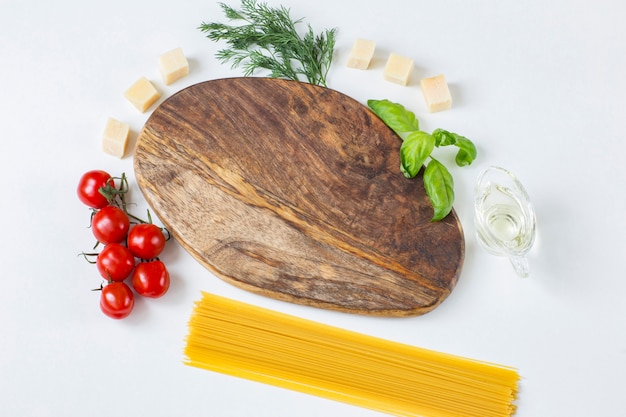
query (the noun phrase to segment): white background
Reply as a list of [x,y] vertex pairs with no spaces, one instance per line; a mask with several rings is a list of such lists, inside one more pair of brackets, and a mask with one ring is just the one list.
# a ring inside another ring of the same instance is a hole
[[[209,0],[76,2],[70,1],[0,0],[0,231],[0,415],[7,416],[375,416],[371,411],[182,365],[186,322],[202,290],[362,332],[437,350],[517,367],[522,376],[518,416],[622,416],[626,368],[626,277],[622,267],[626,253],[626,181],[624,125],[626,118],[626,3],[617,0],[577,1],[353,1],[281,2],[317,29],[338,27],[335,59],[328,85],[364,103],[368,98],[389,98],[415,111],[425,131],[440,127],[466,135],[478,145],[479,157],[474,166],[454,170],[458,212],[466,234],[466,260],[457,288],[441,306],[426,316],[402,319],[369,318],[313,309],[263,298],[229,286],[205,271],[176,243],[170,243],[162,257],[171,270],[171,291],[161,300],[138,300],[134,313],[124,321],[109,320],[98,309],[99,293],[89,291],[101,284],[97,271],[76,254],[92,248],[88,210],[77,201],[74,188],[82,172],[96,168],[133,177],[131,156],[118,160],[100,152],[100,138],[108,116],[130,123],[134,139],[150,113],[141,114],[123,99],[123,91],[142,75],[152,80],[166,97],[195,82],[242,74],[215,60],[217,46],[196,29],[202,21],[224,21],[217,3]],[[533,199],[538,217],[538,240],[530,255],[531,278],[517,279],[506,259],[489,256],[477,246],[472,221],[472,189],[479,170],[494,163],[515,172]],[[420,78],[445,73],[455,102],[451,111],[427,114],[418,84]],[[159,54],[181,46],[190,61],[191,75],[169,87],[161,83],[156,66]],[[415,59],[415,72],[405,88],[382,80],[384,61],[391,51]],[[352,42],[359,37],[377,41],[376,60],[368,71],[349,70],[345,65]],[[147,208],[135,184],[130,197],[140,211]]]

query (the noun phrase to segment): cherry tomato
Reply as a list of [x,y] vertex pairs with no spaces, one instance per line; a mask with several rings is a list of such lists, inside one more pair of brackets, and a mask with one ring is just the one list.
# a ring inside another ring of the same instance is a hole
[[139,224],[131,228],[128,237],[127,245],[134,256],[146,260],[155,259],[162,251],[166,242],[165,236],[159,227],[153,224]]
[[109,202],[99,191],[100,188],[106,186],[108,184],[113,187],[115,186],[113,180],[111,180],[111,176],[106,172],[101,170],[94,170],[86,172],[80,179],[77,189],[77,195],[81,202],[90,207],[98,209],[108,206]]
[[124,211],[117,207],[113,206],[106,206],[97,212],[92,219],[92,231],[97,240],[102,244],[117,243],[121,243],[126,239],[130,226],[130,221],[128,216]]
[[168,271],[163,262],[159,260],[152,261],[139,263],[132,274],[132,285],[136,292],[140,295],[151,298],[158,298],[164,295],[170,287],[170,276]]
[[127,278],[131,273],[135,265],[135,258],[128,248],[118,243],[110,243],[104,247],[102,251],[98,255],[96,261],[96,266],[102,277],[108,280],[119,282]]
[[131,312],[134,306],[134,296],[132,291],[127,284],[120,282],[112,282],[102,288],[100,302],[100,307],[103,313],[109,317],[116,319],[121,319],[127,317]]

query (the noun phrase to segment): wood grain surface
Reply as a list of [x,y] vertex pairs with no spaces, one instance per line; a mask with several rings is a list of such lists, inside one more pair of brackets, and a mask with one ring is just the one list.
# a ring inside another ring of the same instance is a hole
[[433,210],[426,196],[421,175],[409,181],[400,173],[398,152],[401,140],[364,105],[337,91],[304,83],[275,79],[250,77],[213,80],[194,85],[171,96],[155,110],[139,134],[134,157],[135,176],[146,200],[182,246],[219,278],[246,290],[294,303],[354,313],[383,316],[412,316],[426,313],[440,304],[455,287],[464,261],[463,231],[454,211],[441,222],[430,222]]

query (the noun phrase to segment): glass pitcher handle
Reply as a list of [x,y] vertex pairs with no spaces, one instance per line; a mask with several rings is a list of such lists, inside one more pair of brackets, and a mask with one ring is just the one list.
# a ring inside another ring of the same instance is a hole
[[510,256],[509,259],[518,276],[524,278],[528,277],[530,273],[528,259],[524,256]]

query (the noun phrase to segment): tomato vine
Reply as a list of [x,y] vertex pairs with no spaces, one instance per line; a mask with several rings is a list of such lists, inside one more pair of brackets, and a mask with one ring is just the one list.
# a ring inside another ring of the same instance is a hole
[[118,177],[114,177],[101,170],[87,171],[80,179],[77,190],[78,199],[91,209],[90,224],[92,233],[96,239],[95,250],[101,245],[105,246],[98,252],[80,253],[89,263],[95,264],[101,277],[106,281],[100,285],[100,309],[107,316],[116,319],[128,317],[134,307],[134,294],[152,298],[159,298],[168,291],[170,284],[170,275],[165,265],[159,258],[171,236],[167,228],[154,225],[149,209],[147,212],[147,221],[130,212],[127,197],[130,188],[127,176],[123,173]]

